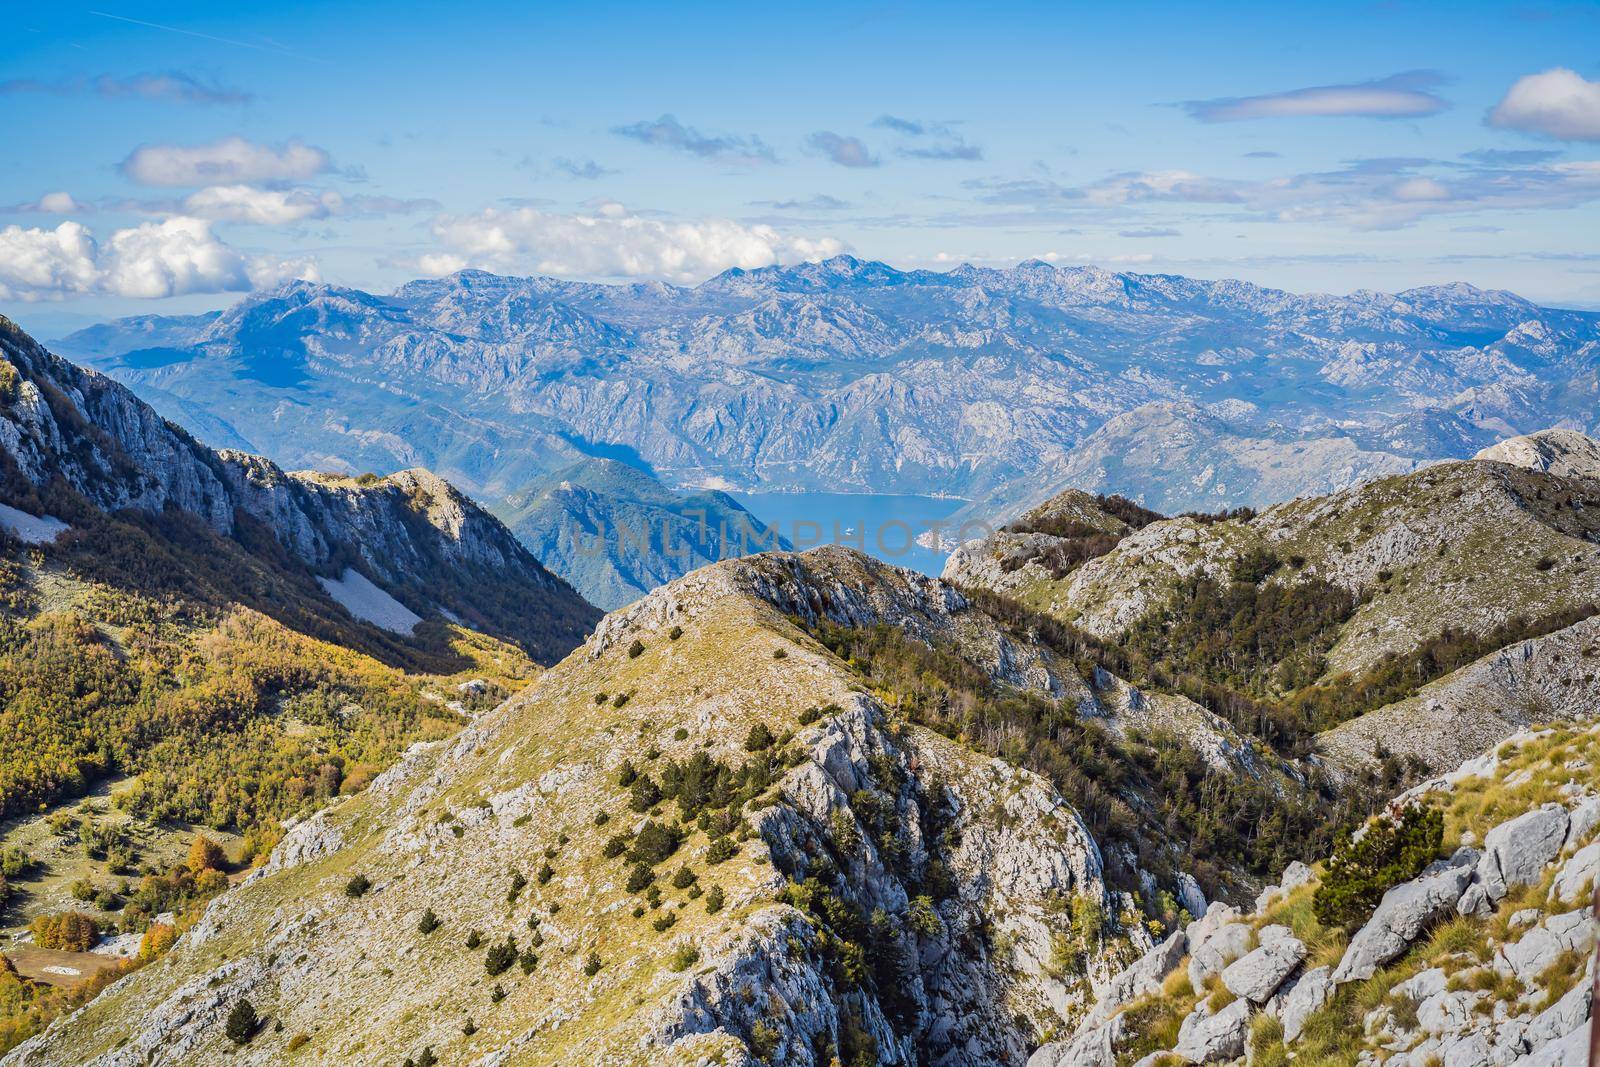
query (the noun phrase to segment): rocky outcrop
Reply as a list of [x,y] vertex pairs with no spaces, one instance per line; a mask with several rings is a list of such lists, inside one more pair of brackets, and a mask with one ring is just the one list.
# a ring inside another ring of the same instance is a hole
[[[1177,1058],[1189,1063],[1226,1062],[1242,1055],[1276,1057],[1337,1054],[1409,1067],[1579,1062],[1574,1034],[1586,1029],[1592,1006],[1593,934],[1587,908],[1596,827],[1589,814],[1600,800],[1585,784],[1588,769],[1600,754],[1600,728],[1524,731],[1511,741],[1393,800],[1392,811],[1414,803],[1434,803],[1455,790],[1494,790],[1502,799],[1516,787],[1561,796],[1483,830],[1484,851],[1464,845],[1389,891],[1351,938],[1336,966],[1311,966],[1306,942],[1274,918],[1303,916],[1304,892],[1319,877],[1314,869],[1296,864],[1262,894],[1250,914],[1217,903],[1183,932],[1193,990],[1151,991],[1138,998],[1102,1001],[1070,1038],[1041,1048],[1033,1064],[1103,1067],[1131,1058],[1142,1028],[1177,1027],[1177,1040],[1137,1061],[1147,1067]],[[1506,873],[1522,888],[1519,909],[1480,921],[1467,903],[1483,893],[1485,872]],[[1378,1003],[1351,1029],[1346,1014],[1354,1000],[1371,996]],[[1459,912],[1469,915],[1436,940],[1429,936]],[[1543,885],[1557,869],[1548,896],[1526,887]],[[1386,974],[1394,983],[1386,990],[1369,983]],[[1517,756],[1519,771],[1509,772],[1503,759]],[[1170,948],[1163,946],[1161,965],[1170,960]]]
[[1600,478],[1600,441],[1571,429],[1548,429],[1527,435],[1509,438],[1478,452],[1474,458],[1504,463],[1566,477]]
[[1199,1064],[1233,1060],[1244,1054],[1252,1003],[1243,999],[1234,1001],[1216,1012],[1211,1011],[1207,1002],[1203,1002],[1183,1021],[1173,1053],[1185,1062]]
[[1366,714],[1318,735],[1317,746],[1335,765],[1356,769],[1374,766],[1377,748],[1414,758],[1436,771],[1452,768],[1534,724],[1560,719],[1585,719],[1595,712],[1586,652],[1600,637],[1600,617],[1586,619],[1546,635],[1511,644],[1429,685],[1413,697]]

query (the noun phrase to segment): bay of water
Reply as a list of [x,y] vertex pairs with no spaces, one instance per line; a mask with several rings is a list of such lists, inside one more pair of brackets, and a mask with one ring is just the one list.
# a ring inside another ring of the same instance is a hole
[[940,574],[947,552],[918,545],[915,539],[951,516],[967,502],[958,499],[903,495],[826,493],[736,492],[729,494],[766,526],[772,526],[798,550],[835,542],[854,547],[887,562],[935,576]]

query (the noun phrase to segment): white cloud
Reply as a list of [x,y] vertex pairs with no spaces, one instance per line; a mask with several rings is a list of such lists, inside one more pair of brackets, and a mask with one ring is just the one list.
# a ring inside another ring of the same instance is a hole
[[607,202],[584,214],[564,215],[527,207],[508,209],[491,208],[472,215],[438,217],[432,231],[446,250],[421,257],[417,266],[433,273],[449,273],[469,265],[504,271],[528,270],[546,274],[587,277],[655,276],[676,281],[693,281],[734,266],[752,269],[777,263],[826,258],[844,251],[846,246],[837,239],[784,236],[768,225],[747,225],[723,218],[678,222],[637,216],[618,203]]
[[283,261],[270,257],[250,257],[217,239],[206,220],[180,216],[116,231],[101,245],[83,224],[69,220],[52,229],[11,226],[0,231],[0,299],[31,301],[97,293],[140,298],[160,298],[190,293],[240,291],[297,277],[315,278],[316,266],[308,260]]
[[1562,140],[1600,141],[1600,82],[1587,80],[1572,70],[1559,67],[1521,78],[1511,86],[1503,100],[1488,114],[1487,121],[1491,126],[1528,132]]
[[302,181],[328,171],[332,165],[328,152],[296,140],[280,146],[258,144],[235,136],[204,145],[188,146],[160,144],[140,146],[119,167],[128,178],[145,185],[171,187],[202,186],[217,184]]
[[[1005,210],[988,215],[960,216],[964,221],[1006,226],[1049,217],[1076,218],[1098,211],[1117,221],[1128,217],[1128,210],[1150,205],[1221,205],[1246,218],[1277,221],[1305,221],[1341,224],[1360,230],[1397,229],[1430,216],[1505,211],[1568,209],[1600,201],[1600,161],[1509,163],[1472,161],[1467,162],[1404,158],[1356,160],[1339,170],[1294,174],[1260,181],[1209,177],[1179,170],[1117,174],[1083,186],[1068,186],[1041,179],[986,180],[966,183],[981,203]],[[1172,221],[1166,211],[1152,220]]]
[[0,210],[12,214],[52,214],[57,215],[90,213],[94,208],[77,200],[66,191],[57,191],[44,194],[33,202],[11,205]]
[[186,214],[208,219],[245,222],[267,225],[282,225],[310,219],[322,219],[338,212],[343,205],[343,198],[337,193],[329,191],[319,192],[297,189],[284,190],[262,189],[247,185],[207,186],[184,199],[183,208]]
[[1412,71],[1365,83],[1324,85],[1261,95],[1186,102],[1184,106],[1192,117],[1207,123],[1271,118],[1322,117],[1415,118],[1434,114],[1449,107],[1447,102],[1427,90],[1444,80],[1438,75],[1427,71]]

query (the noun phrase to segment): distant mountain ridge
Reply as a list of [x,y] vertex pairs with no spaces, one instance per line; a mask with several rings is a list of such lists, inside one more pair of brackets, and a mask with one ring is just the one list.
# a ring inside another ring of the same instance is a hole
[[668,486],[951,495],[974,501],[972,514],[1015,513],[1052,485],[1120,492],[1164,511],[1265,504],[1471,454],[1505,436],[1555,424],[1593,431],[1600,402],[1600,314],[1542,308],[1513,294],[1457,284],[1342,296],[1298,295],[1249,284],[1026,262],[1007,270],[964,266],[943,274],[839,257],[817,263],[726,272],[690,289],[653,282],[611,285],[467,272],[405,284],[389,296],[298,282],[255,295],[216,315],[125,320],[73,334],[61,346],[131,385],[170,418],[233,438],[286,464],[358,472],[424,465],[495,505],[590,457],[616,459],[652,473]]

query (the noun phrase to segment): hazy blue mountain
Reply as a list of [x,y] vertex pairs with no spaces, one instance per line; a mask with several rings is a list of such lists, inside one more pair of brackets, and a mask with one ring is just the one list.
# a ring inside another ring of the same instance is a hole
[[641,470],[611,459],[589,458],[569,466],[524,491],[510,494],[497,509],[499,516],[543,564],[565,577],[591,601],[608,611],[623,606],[652,589],[705,564],[766,549],[790,547],[779,531],[770,531],[725,493],[713,490],[674,492]]
[[1126,494],[1162,510],[1264,503],[1475,452],[1497,438],[1552,426],[1600,430],[1600,314],[1542,308],[1510,293],[1446,284],[1392,294],[1298,295],[1253,285],[1028,262],[1007,270],[904,271],[843,256],[818,263],[723,273],[692,289],[651,283],[607,285],[467,272],[407,284],[388,297],[303,282],[258,294],[215,316],[130,319],[73,334],[59,347],[130,384],[169,418],[298,466],[377,472],[424,464],[497,507],[586,458],[617,458],[673,487],[956,495],[974,502],[973,513],[1012,508],[1068,484]]

